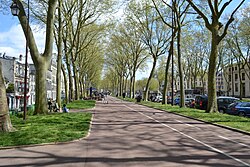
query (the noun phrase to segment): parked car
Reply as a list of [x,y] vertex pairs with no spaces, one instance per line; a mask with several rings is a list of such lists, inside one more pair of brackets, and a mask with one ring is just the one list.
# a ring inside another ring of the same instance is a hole
[[174,105],[179,105],[180,103],[180,97],[176,97],[174,100]]
[[233,103],[241,101],[240,100],[240,99],[233,97],[221,96],[217,98],[218,110],[220,113],[225,113],[225,112],[229,105]]
[[195,98],[185,98],[185,104],[188,108],[189,107],[193,108],[194,107],[193,104],[195,103],[193,103],[195,100]]
[[230,104],[226,110],[226,113],[229,114],[243,116],[250,116],[250,102],[237,102]]
[[207,109],[208,97],[205,95],[197,95],[195,98],[195,108],[205,110]]
[[[240,101],[239,99],[234,97],[220,96],[221,97],[217,97],[217,99],[218,111],[222,113],[225,113],[226,110],[229,105],[235,102],[239,102]],[[195,97],[195,108],[199,109],[206,110],[208,101],[208,97],[204,95],[199,95]]]
[[156,102],[162,102],[162,95],[157,95],[154,100]]

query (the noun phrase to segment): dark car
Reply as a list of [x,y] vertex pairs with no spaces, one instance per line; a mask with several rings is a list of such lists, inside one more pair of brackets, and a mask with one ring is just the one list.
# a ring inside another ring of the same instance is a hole
[[225,113],[225,112],[229,105],[233,103],[241,101],[237,98],[233,97],[231,97],[221,96],[217,98],[218,110],[220,113]]
[[195,108],[205,110],[207,109],[208,97],[205,95],[197,95],[195,98]]
[[229,114],[243,116],[250,116],[250,102],[237,102],[230,104],[226,110],[226,113]]
[[176,97],[174,100],[174,105],[180,105],[180,97]]

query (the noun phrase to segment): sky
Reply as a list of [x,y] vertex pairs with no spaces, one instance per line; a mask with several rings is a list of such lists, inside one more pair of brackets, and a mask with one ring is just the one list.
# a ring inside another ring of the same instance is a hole
[[[7,56],[16,57],[18,58],[20,54],[25,55],[26,40],[22,29],[18,19],[16,16],[0,14],[0,53],[6,53]],[[39,51],[42,52],[44,47],[45,35],[44,31],[37,31],[37,29],[34,33],[38,47]],[[36,28],[36,26],[31,24],[31,28]],[[31,62],[31,59],[29,59],[29,62]]]
[[[26,42],[21,26],[20,26],[18,18],[10,14],[8,15],[4,15],[0,13],[0,53],[6,53],[7,56],[16,57],[18,58],[20,54],[25,55],[25,48]],[[34,34],[39,51],[42,53],[43,51],[45,40],[45,34],[44,30],[39,30],[41,31],[35,31]],[[240,2],[237,0],[233,0],[234,4],[230,5],[234,8],[235,3]],[[32,29],[33,29],[37,26],[31,24]],[[250,0],[246,0],[246,3],[249,3]],[[29,57],[29,62],[31,62],[31,60]]]

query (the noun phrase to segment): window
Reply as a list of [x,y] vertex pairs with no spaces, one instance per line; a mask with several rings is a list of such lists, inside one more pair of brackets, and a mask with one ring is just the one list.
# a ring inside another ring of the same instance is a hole
[[218,103],[223,103],[223,99],[218,99]]
[[242,103],[241,107],[250,107],[250,103]]
[[238,74],[235,74],[235,81],[239,80],[238,79]]
[[231,68],[229,68],[229,72],[231,72]]
[[244,82],[245,78],[245,73],[242,73],[242,79]]
[[235,67],[235,72],[237,69],[237,67]]
[[229,82],[231,82],[231,75],[229,75],[228,78]]
[[238,87],[238,83],[235,83],[235,92],[238,92],[239,91]]

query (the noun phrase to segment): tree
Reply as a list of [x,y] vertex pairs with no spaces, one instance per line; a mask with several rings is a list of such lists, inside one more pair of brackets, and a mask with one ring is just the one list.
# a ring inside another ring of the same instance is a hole
[[9,114],[9,112],[6,95],[6,91],[4,79],[2,73],[2,65],[0,61],[0,132],[2,131],[6,132],[10,132],[15,130],[12,126]]
[[[207,38],[208,34],[204,29],[198,30],[197,28],[193,27],[190,25],[187,31],[186,29],[183,38],[185,38],[185,43],[183,43],[183,45],[182,50],[184,54],[183,53],[184,70],[185,79],[187,83],[187,88],[192,89],[196,89],[197,87],[196,82],[198,78],[202,79],[206,76],[207,72],[208,63],[209,43],[209,38]],[[205,90],[205,87],[203,87],[203,90]],[[203,94],[205,93],[204,91]]]
[[113,33],[111,40],[107,49],[106,50],[106,60],[105,64],[111,68],[113,72],[114,70],[118,77],[118,79],[117,79],[119,84],[118,88],[119,96],[121,96],[124,90],[124,76],[126,76],[128,72],[128,60],[127,62],[125,51],[123,47],[117,41],[117,37]]
[[[79,99],[80,91],[79,91],[81,83],[79,73],[79,63],[78,65],[79,56],[84,55],[80,53],[84,50],[84,49],[90,45],[92,45],[92,41],[97,37],[101,37],[99,32],[102,31],[107,24],[100,20],[100,18],[105,12],[110,13],[113,8],[113,0],[110,0],[100,3],[99,0],[81,0],[77,1],[73,1],[65,1],[63,5],[63,13],[65,21],[63,38],[65,57],[65,62],[67,66],[67,71],[69,78],[69,100]],[[99,28],[93,28],[97,26]]]
[[15,88],[13,83],[9,83],[7,89],[6,88],[6,93],[14,93],[15,89],[14,91]]
[[41,54],[39,53],[34,36],[29,24],[26,23],[28,23],[27,16],[24,9],[23,4],[20,0],[12,0],[17,3],[20,9],[20,12],[18,16],[21,25],[26,38],[29,42],[28,41],[31,57],[32,58],[36,71],[36,79],[35,81],[36,85],[35,89],[36,97],[35,104],[36,102],[35,110],[34,114],[44,114],[48,112],[47,106],[46,81],[46,74],[51,61],[52,56],[53,42],[53,38],[54,38],[53,34],[55,15],[55,10],[57,5],[57,1],[53,0],[48,0],[47,8],[46,31],[45,48],[43,53]]
[[142,41],[144,42],[153,61],[152,68],[149,75],[147,83],[145,87],[144,97],[144,101],[148,99],[148,95],[150,80],[152,79],[156,66],[158,58],[164,54],[165,54],[168,45],[167,45],[170,38],[169,31],[165,30],[169,28],[158,18],[157,13],[154,9],[147,1],[143,1],[139,3],[136,4],[136,3],[132,1],[128,9],[130,12],[130,19],[134,21],[134,22],[138,27],[142,34]]
[[61,73],[62,65],[63,47],[63,42],[62,44],[63,37],[63,33],[62,12],[62,0],[58,0],[58,31],[57,29],[58,34],[58,38],[54,37],[59,40],[56,40],[56,41],[58,53],[57,60],[57,66],[56,83],[56,101],[59,106],[60,109],[61,107],[61,80],[62,78]]
[[[155,8],[163,23],[167,26],[171,28],[171,41],[169,42],[170,46],[168,51],[168,55],[165,68],[165,75],[164,82],[163,95],[162,104],[166,104],[167,100],[166,98],[168,93],[167,91],[168,91],[169,76],[168,73],[169,75],[170,60],[172,60],[172,67],[174,66],[174,58],[173,60],[174,54],[174,40],[176,36],[178,30],[175,25],[176,25],[174,17],[174,11],[177,11],[173,9],[175,9],[166,2],[162,0],[160,2],[162,3],[156,3],[159,1],[153,0],[152,0],[154,7]],[[172,81],[174,80],[174,68],[172,68]],[[173,84],[175,83],[172,83],[172,92],[174,91]],[[176,1],[172,2],[172,4],[175,4]],[[163,7],[159,4],[162,4],[163,2]],[[165,8],[166,5],[169,8]],[[172,23],[168,23],[168,21],[170,22]],[[168,16],[171,15],[171,17]],[[173,93],[172,96],[173,98]],[[173,105],[173,100],[172,103]],[[169,9],[171,10],[168,10]]]
[[129,92],[130,98],[134,98],[135,96],[135,87],[136,73],[139,69],[143,67],[145,62],[148,57],[148,53],[146,51],[145,45],[140,38],[141,34],[142,35],[140,31],[138,31],[138,29],[133,22],[129,22],[132,21],[128,19],[123,22],[122,26],[120,25],[117,32],[116,33],[116,41],[123,49],[124,55],[124,59],[126,59],[129,72],[128,74],[130,77],[130,88],[129,86],[130,94]]
[[[204,11],[202,11],[204,5],[203,4],[201,8],[191,0],[186,0],[197,13],[201,16],[205,23],[206,28],[211,32],[212,39],[211,40],[211,47],[209,60],[208,81],[208,106],[206,112],[218,112],[217,106],[216,89],[216,67],[218,60],[218,46],[219,44],[223,39],[226,35],[229,27],[231,23],[232,23],[234,19],[234,15],[236,12],[244,2],[246,0],[241,0],[241,1],[237,7],[233,10],[229,18],[224,25],[220,20],[225,9],[227,8],[232,1],[232,0],[226,1],[228,2],[223,3],[220,1],[216,0],[212,1],[213,0],[207,0],[207,5],[210,11],[210,12],[207,16]],[[219,6],[221,6],[220,10]],[[209,20],[211,17],[211,21]]]
[[80,52],[80,54],[78,60],[79,78],[81,94],[80,96],[83,97],[85,97],[87,88],[94,87],[98,88],[100,79],[101,79],[101,72],[103,68],[104,59],[103,57],[102,50],[102,46],[100,45],[100,41],[98,41],[99,37],[98,35],[95,40],[93,40],[91,45],[90,45]]

